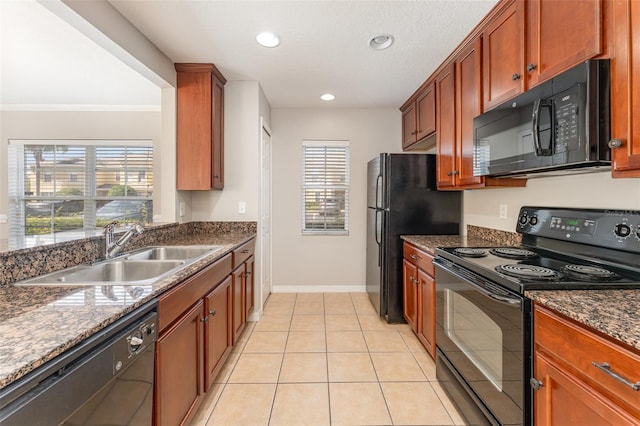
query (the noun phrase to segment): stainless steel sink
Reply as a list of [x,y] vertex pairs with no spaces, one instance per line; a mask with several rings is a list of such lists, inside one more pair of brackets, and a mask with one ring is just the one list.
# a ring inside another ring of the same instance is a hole
[[116,260],[93,265],[83,265],[70,268],[16,283],[17,286],[53,286],[76,285],[135,284],[144,284],[158,279],[183,266],[186,262],[177,260],[165,261],[139,261]]
[[205,255],[210,254],[221,249],[221,246],[159,246],[142,249],[126,256],[127,259],[132,260],[187,260],[196,259]]
[[16,286],[55,286],[108,285],[131,285],[150,284],[209,254],[219,251],[223,246],[155,246],[141,249],[118,258],[91,265],[81,265],[15,283]]

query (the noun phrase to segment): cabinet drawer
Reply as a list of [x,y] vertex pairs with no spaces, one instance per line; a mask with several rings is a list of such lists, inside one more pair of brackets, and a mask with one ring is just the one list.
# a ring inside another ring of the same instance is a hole
[[231,253],[227,255],[183,282],[160,297],[159,302],[159,328],[162,330],[176,319],[192,305],[206,294],[227,276],[232,272],[232,258]]
[[241,246],[237,248],[233,251],[233,270],[239,265],[246,261],[250,256],[254,254],[255,246],[255,238],[252,238],[251,240]]
[[403,245],[403,257],[424,271],[432,276],[436,276],[435,275],[434,267],[432,262],[434,257],[427,253],[410,244],[405,242]]
[[620,381],[593,365],[593,361],[602,364],[607,363],[612,371],[631,382],[635,383],[640,381],[640,354],[635,352],[566,319],[536,304],[534,318],[534,334],[536,351],[542,351],[549,354],[562,363],[563,368],[581,378],[587,384],[608,397],[617,404],[635,416],[640,418],[640,391],[635,391],[629,386]]

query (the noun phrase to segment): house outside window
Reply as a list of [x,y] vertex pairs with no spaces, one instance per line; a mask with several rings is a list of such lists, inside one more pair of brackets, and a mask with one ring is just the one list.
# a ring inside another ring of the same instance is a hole
[[101,228],[108,223],[115,222],[123,225],[140,222],[151,222],[153,215],[153,149],[151,140],[137,141],[118,140],[114,141],[30,141],[9,140],[9,223],[10,235],[14,237]]
[[303,175],[302,192],[302,233],[308,235],[348,235],[349,199],[349,141],[320,141],[304,140],[302,148],[303,155],[302,162]]

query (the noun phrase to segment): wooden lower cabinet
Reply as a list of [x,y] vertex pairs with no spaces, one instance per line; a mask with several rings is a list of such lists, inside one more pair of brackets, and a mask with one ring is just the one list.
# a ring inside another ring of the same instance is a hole
[[255,257],[251,256],[245,263],[246,266],[245,275],[245,321],[248,321],[249,317],[253,313],[255,306],[255,277],[254,273],[255,265]]
[[434,359],[436,346],[435,335],[435,285],[433,261],[433,256],[406,242],[403,246],[403,283],[404,317],[425,348]]
[[243,263],[233,271],[232,278],[232,305],[233,303],[232,340],[234,345],[236,344],[246,324],[244,308],[245,286],[245,264]]
[[232,347],[232,334],[231,325],[232,321],[231,317],[232,313],[232,295],[231,290],[232,279],[229,275],[220,285],[205,297],[205,304],[204,308],[208,318],[205,329],[205,337],[204,341],[206,358],[205,359],[205,371],[207,372],[205,380],[205,389],[209,389],[213,383]]
[[596,367],[594,363],[609,365],[611,371],[633,383],[640,381],[640,353],[615,342],[548,309],[535,304],[534,311],[534,374],[531,382],[534,386],[534,413],[535,425],[640,425],[640,392],[634,390],[627,384]]
[[204,304],[201,300],[187,312],[173,325],[161,333],[156,345],[155,404],[155,425],[184,425],[196,411],[204,391],[203,382],[204,378],[202,316]]

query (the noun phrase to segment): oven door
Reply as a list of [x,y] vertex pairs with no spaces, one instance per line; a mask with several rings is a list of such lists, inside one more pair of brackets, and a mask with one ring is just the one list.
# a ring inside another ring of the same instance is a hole
[[[529,306],[526,299],[442,258],[436,258],[436,341],[440,355],[446,361],[438,363],[438,369],[447,369],[451,371],[438,371],[439,380],[450,382],[453,377],[488,419],[490,423],[508,425],[524,425],[527,410],[524,380],[527,376],[528,350],[527,342],[529,334],[526,327]],[[459,407],[464,406],[468,401],[460,401]]]

